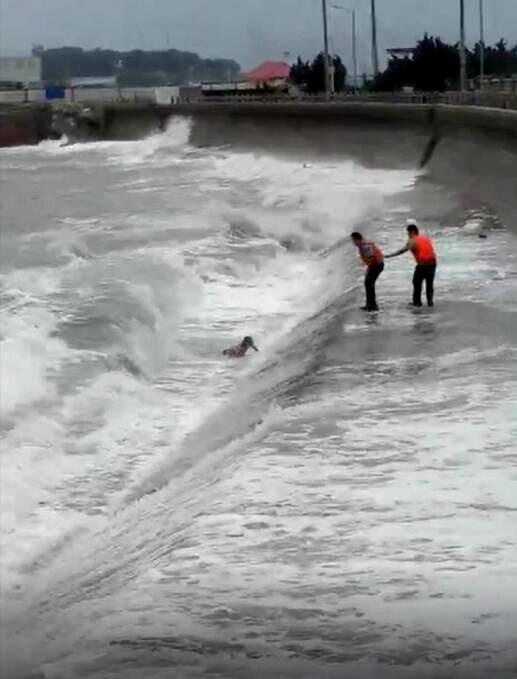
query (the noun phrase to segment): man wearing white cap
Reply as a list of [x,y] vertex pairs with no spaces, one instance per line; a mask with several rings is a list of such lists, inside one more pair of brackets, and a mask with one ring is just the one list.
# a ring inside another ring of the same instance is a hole
[[434,303],[434,281],[437,263],[436,254],[431,239],[427,236],[420,234],[419,229],[415,220],[412,219],[407,221],[407,226],[408,240],[405,246],[399,250],[384,257],[389,258],[395,257],[409,251],[412,253],[416,261],[416,266],[413,278],[413,305],[416,307],[422,307],[421,295],[423,282],[425,281],[427,303],[430,308]]

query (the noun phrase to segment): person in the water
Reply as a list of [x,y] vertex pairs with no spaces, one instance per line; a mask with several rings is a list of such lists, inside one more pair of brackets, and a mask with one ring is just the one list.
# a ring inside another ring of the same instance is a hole
[[434,302],[434,281],[437,263],[437,257],[431,239],[427,236],[420,234],[417,224],[414,220],[408,220],[407,225],[408,241],[401,249],[393,253],[386,255],[386,259],[398,256],[406,252],[410,251],[416,260],[416,266],[413,277],[413,297],[412,304],[416,307],[421,307],[422,303],[421,299],[422,287],[424,280],[426,287],[426,297],[428,306],[433,308]]
[[361,309],[369,312],[378,311],[375,286],[377,280],[384,268],[384,259],[383,254],[376,244],[372,241],[364,239],[361,233],[354,231],[351,235],[351,240],[358,249],[360,258],[366,267],[366,271],[364,283],[366,294],[366,305]]
[[258,351],[253,339],[251,336],[245,336],[242,341],[238,344],[226,349],[222,352],[224,356],[225,355],[230,357],[239,358],[245,356],[246,352],[251,348],[255,351]]

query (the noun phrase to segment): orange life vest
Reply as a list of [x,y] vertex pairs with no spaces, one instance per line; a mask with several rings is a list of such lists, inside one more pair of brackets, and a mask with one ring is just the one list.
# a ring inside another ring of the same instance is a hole
[[410,240],[411,251],[415,259],[418,264],[432,264],[436,262],[436,255],[430,238],[423,235],[415,235]]
[[377,247],[373,241],[362,240],[359,245],[359,254],[362,260],[366,266],[376,265],[382,263],[384,259],[382,251]]

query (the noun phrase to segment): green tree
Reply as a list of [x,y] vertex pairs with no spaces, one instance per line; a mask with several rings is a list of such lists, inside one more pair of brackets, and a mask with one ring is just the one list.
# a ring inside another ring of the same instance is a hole
[[[299,86],[301,90],[310,94],[317,94],[325,91],[325,56],[321,51],[311,62],[305,61],[298,57],[297,62],[291,67],[290,76],[292,81]],[[334,69],[334,84],[336,93],[344,90],[346,86],[346,79],[347,73],[346,68],[340,57],[337,55],[332,57],[332,62]]]
[[[418,91],[440,91],[458,86],[460,63],[458,44],[446,44],[438,37],[426,35],[416,45],[412,59],[390,59],[386,70],[380,74],[373,84],[373,89],[384,91],[398,90],[405,86],[412,86]],[[505,76],[517,73],[517,45],[509,50],[504,40],[500,40],[495,46],[485,46],[485,73],[489,76]],[[470,79],[479,75],[481,46],[478,42],[472,51],[467,50],[467,74]]]
[[458,79],[460,64],[458,49],[456,45],[449,45],[438,38],[426,34],[422,40],[418,42],[413,57],[414,79],[414,88],[419,91],[442,91],[454,85]]
[[290,77],[291,81],[297,85],[301,89],[305,91],[307,90],[309,81],[311,76],[311,67],[309,61],[303,61],[299,56],[296,63],[291,66],[290,73]]
[[334,75],[334,81],[335,91],[339,93],[344,91],[346,87],[347,75],[347,70],[340,57],[337,55],[333,57]]

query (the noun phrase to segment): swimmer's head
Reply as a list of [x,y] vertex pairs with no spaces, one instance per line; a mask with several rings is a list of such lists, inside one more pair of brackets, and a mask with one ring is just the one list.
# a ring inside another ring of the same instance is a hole
[[406,229],[409,235],[418,235],[419,231],[417,223],[415,219],[408,219],[406,223]]
[[255,346],[253,338],[250,336],[245,336],[242,342],[243,346],[252,348],[258,351],[257,347]]

